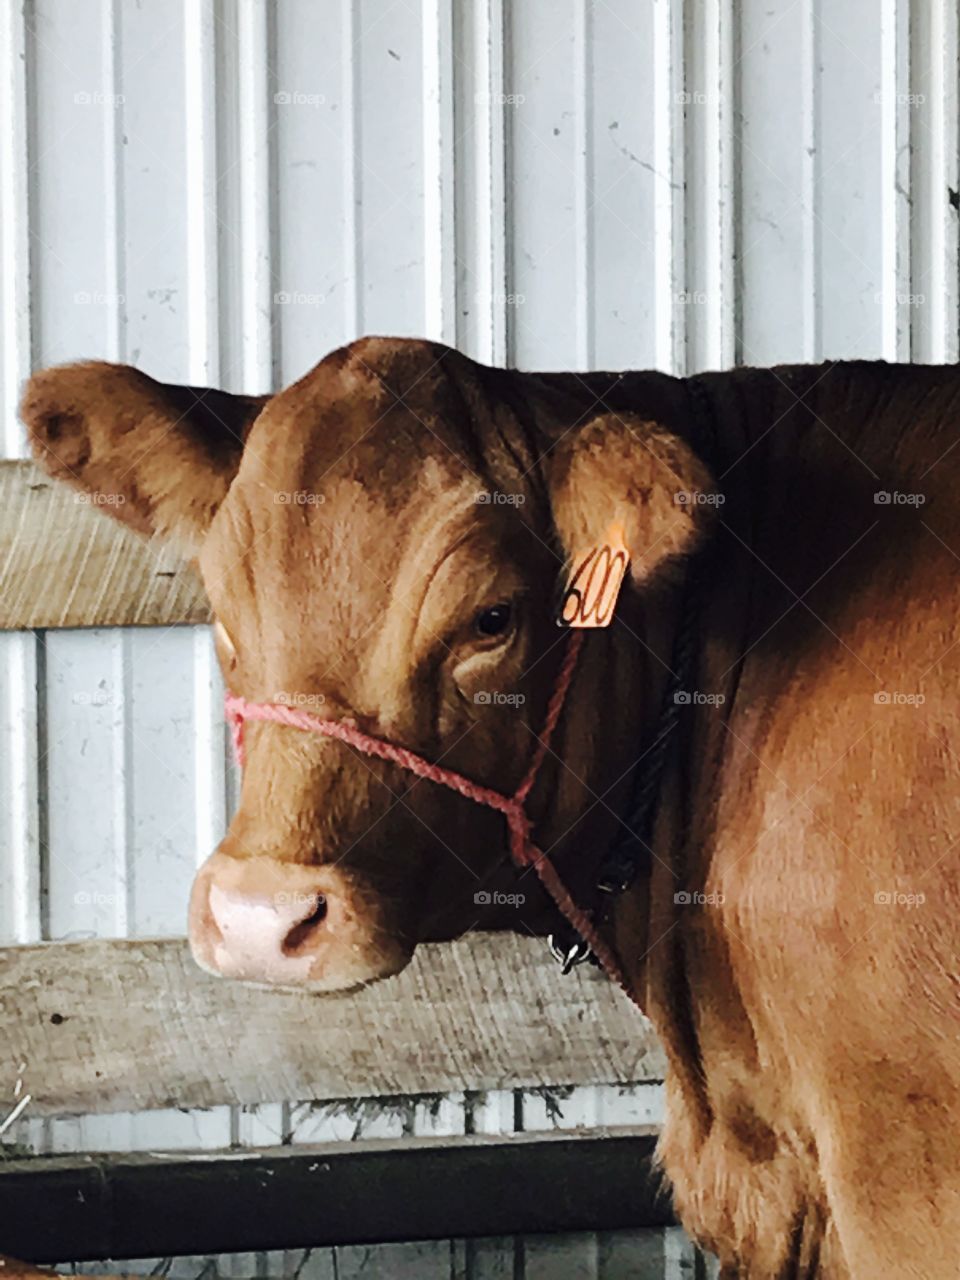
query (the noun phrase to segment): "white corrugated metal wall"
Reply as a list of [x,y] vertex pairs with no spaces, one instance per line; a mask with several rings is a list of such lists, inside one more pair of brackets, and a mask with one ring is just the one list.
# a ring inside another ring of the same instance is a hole
[[[328,350],[363,332],[425,334],[455,343],[475,357],[529,368],[658,367],[675,370],[848,356],[955,361],[958,341],[958,13],[949,0],[392,0],[0,0],[0,445],[10,458],[24,451],[14,405],[30,368],[87,355],[132,361],[156,376],[259,392],[296,378]],[[0,937],[6,940],[181,932],[192,868],[216,842],[231,801],[215,661],[204,629],[0,634]],[[45,1149],[307,1139],[351,1123],[280,1104],[254,1113],[160,1114],[23,1125],[22,1136]],[[452,1098],[435,1117],[412,1106],[367,1124],[366,1132],[546,1125],[541,1102],[504,1091],[469,1105]],[[640,1274],[640,1244],[575,1240],[527,1248],[526,1276]],[[377,1262],[380,1275],[512,1274],[514,1246],[447,1248]],[[596,1088],[564,1102],[564,1124],[656,1113],[658,1098]],[[339,1276],[362,1264],[341,1252]]]

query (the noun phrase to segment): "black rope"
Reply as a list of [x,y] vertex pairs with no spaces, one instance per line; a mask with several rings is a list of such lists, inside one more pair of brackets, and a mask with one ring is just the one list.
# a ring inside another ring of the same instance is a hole
[[691,569],[685,584],[677,635],[671,661],[671,672],[662,696],[655,739],[636,765],[634,790],[625,823],[601,865],[598,886],[602,892],[610,894],[624,891],[634,880],[645,855],[649,854],[664,772],[673,742],[673,735],[692,696],[692,675],[699,631],[699,606],[698,575]]

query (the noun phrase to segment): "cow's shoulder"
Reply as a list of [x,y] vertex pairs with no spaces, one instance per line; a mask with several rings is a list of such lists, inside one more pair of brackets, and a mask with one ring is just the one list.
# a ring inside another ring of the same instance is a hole
[[274,397],[272,417],[297,415],[302,411],[314,412],[323,405],[340,404],[382,412],[392,405],[403,404],[411,408],[437,399],[446,388],[477,382],[482,368],[466,356],[445,344],[421,338],[371,335],[357,338],[333,350],[297,381]]
[[368,335],[357,338],[330,352],[302,381],[315,389],[322,387],[331,392],[377,398],[385,392],[391,392],[395,397],[405,395],[420,381],[435,371],[466,358],[444,344],[421,338]]

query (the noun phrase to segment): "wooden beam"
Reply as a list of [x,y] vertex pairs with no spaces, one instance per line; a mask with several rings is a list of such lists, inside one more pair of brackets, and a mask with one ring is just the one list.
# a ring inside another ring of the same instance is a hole
[[649,1026],[619,990],[589,965],[563,977],[543,940],[511,935],[473,934],[457,943],[422,946],[404,973],[352,994],[326,997],[258,990],[201,973],[180,940],[82,941],[0,949],[0,1080],[23,1078],[22,1091],[32,1096],[25,1115],[84,1114],[164,1108],[361,1097],[473,1089],[662,1079],[664,1059]]
[[143,539],[107,517],[84,496],[53,482],[30,462],[0,462],[0,630],[60,627],[166,625],[209,622],[209,607],[197,575],[162,546]]
[[83,1261],[517,1234],[660,1227],[674,1222],[670,1202],[652,1165],[656,1134],[650,1128],[577,1136],[558,1134],[412,1139],[401,1142],[361,1141],[258,1151],[152,1155],[42,1157],[0,1165],[0,1245],[36,1262]]
[[[57,1273],[49,1270],[38,1270],[33,1266],[12,1258],[0,1256],[0,1280],[56,1280]],[[110,1277],[106,1276],[91,1277],[90,1273],[84,1273],[92,1280],[122,1280],[119,1276]]]

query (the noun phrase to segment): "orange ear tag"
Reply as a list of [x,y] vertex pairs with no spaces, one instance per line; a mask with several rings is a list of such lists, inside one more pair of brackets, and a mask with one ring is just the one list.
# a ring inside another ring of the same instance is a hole
[[582,629],[604,628],[610,624],[629,561],[629,556],[623,537],[623,526],[619,523],[613,523],[600,544],[581,552],[574,557],[571,576],[564,592],[557,622],[559,626]]

